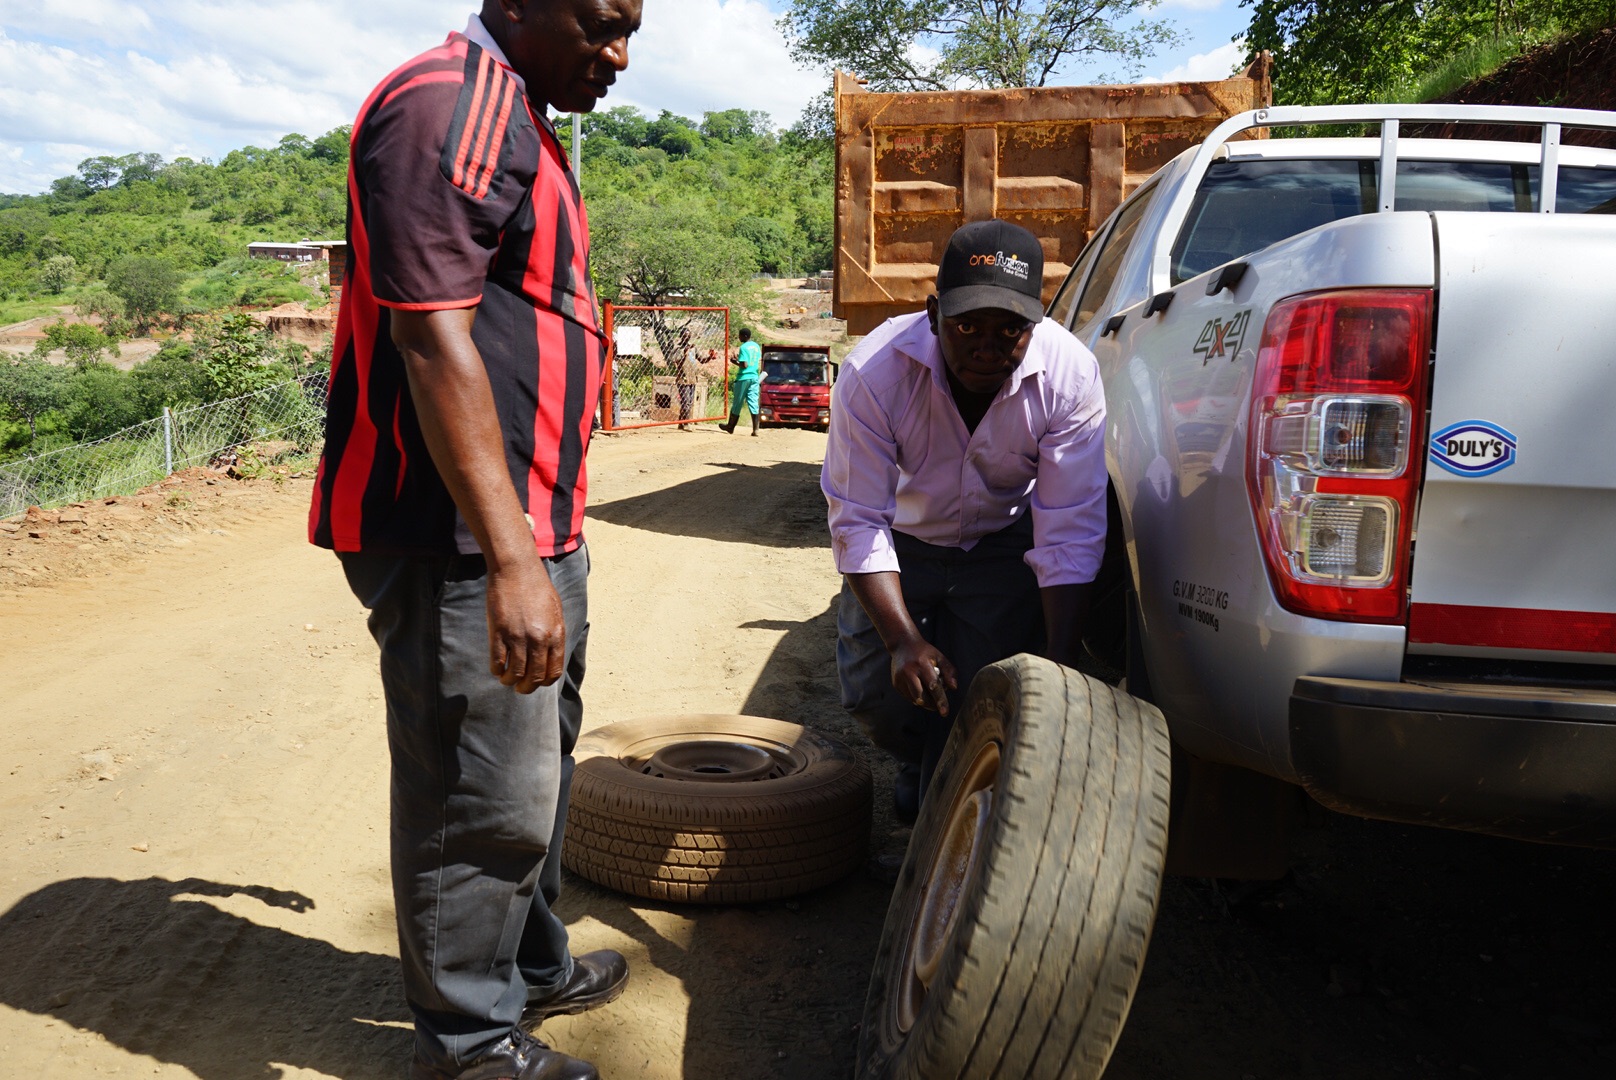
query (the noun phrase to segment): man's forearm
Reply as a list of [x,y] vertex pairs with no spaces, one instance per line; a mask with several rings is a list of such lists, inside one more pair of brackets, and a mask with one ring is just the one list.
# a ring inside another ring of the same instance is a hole
[[846,574],[847,581],[890,653],[921,638],[920,634],[908,611],[902,595],[900,574],[894,571]]
[[903,599],[900,574],[893,571],[846,575],[847,581],[875,627],[890,655],[893,685],[908,701],[946,716],[949,711],[947,690],[958,690],[957,676],[951,660],[925,640],[912,618]]
[[411,396],[431,458],[487,561],[487,615],[491,673],[521,694],[558,681],[563,669],[566,635],[563,611],[524,514],[507,466],[502,433],[486,370],[470,335],[473,309],[421,313],[393,312],[393,339],[403,355]]
[[412,398],[432,460],[491,568],[536,557],[531,534],[509,474],[494,401],[486,370],[470,335],[475,308],[425,313],[393,312],[394,338],[403,355]]
[[1092,584],[1064,584],[1044,587],[1040,589],[1046,632],[1045,657],[1069,667],[1076,667],[1083,648],[1083,636],[1093,588]]

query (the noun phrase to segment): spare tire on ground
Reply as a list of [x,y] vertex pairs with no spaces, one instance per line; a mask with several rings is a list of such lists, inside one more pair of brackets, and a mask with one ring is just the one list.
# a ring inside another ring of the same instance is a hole
[[974,679],[922,808],[886,919],[860,1028],[859,1080],[1093,1080],[1102,1074],[1122,1030],[1144,961],[1163,873],[1169,812],[1170,745],[1165,722],[1156,708],[1052,662],[1022,654],[986,668]]
[[833,882],[864,864],[872,816],[870,771],[847,746],[816,730],[785,722],[748,716],[700,715],[620,722],[585,733],[576,748],[563,862],[569,870],[608,888],[649,899],[701,903],[743,903],[785,898]]

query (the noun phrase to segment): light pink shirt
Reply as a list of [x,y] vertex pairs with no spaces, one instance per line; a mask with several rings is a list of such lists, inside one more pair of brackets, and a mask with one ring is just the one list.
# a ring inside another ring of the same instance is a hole
[[1097,576],[1106,533],[1105,406],[1094,355],[1047,317],[1036,328],[1026,356],[1000,390],[973,434],[968,431],[951,396],[937,339],[922,312],[889,320],[865,339],[844,362],[832,396],[830,432],[822,476],[837,569],[844,574],[899,570],[891,536],[894,529],[935,545],[971,549],[981,537],[1004,529],[1031,511],[1035,544],[1025,557],[1042,586],[1088,583]]

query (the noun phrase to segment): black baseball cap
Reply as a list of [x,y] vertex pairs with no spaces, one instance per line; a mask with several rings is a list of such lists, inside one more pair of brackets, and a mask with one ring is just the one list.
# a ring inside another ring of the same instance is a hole
[[1038,237],[1023,227],[997,218],[966,224],[952,234],[939,267],[936,284],[941,314],[950,317],[981,309],[998,309],[1013,312],[1035,323],[1042,319],[1044,308],[1041,297],[1044,259]]

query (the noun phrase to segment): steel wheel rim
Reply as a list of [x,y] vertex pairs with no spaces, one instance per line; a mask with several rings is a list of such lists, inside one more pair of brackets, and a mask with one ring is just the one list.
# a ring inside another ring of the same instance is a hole
[[998,742],[984,744],[967,770],[963,781],[956,789],[941,838],[931,854],[907,930],[895,976],[892,1019],[899,1034],[907,1035],[917,1022],[931,985],[941,968],[956,927],[965,894],[975,875],[990,821],[1001,754]]
[[808,758],[797,747],[763,738],[704,733],[676,735],[643,740],[625,749],[618,759],[626,768],[650,776],[681,782],[718,783],[750,783],[779,778],[803,771],[807,766]]

